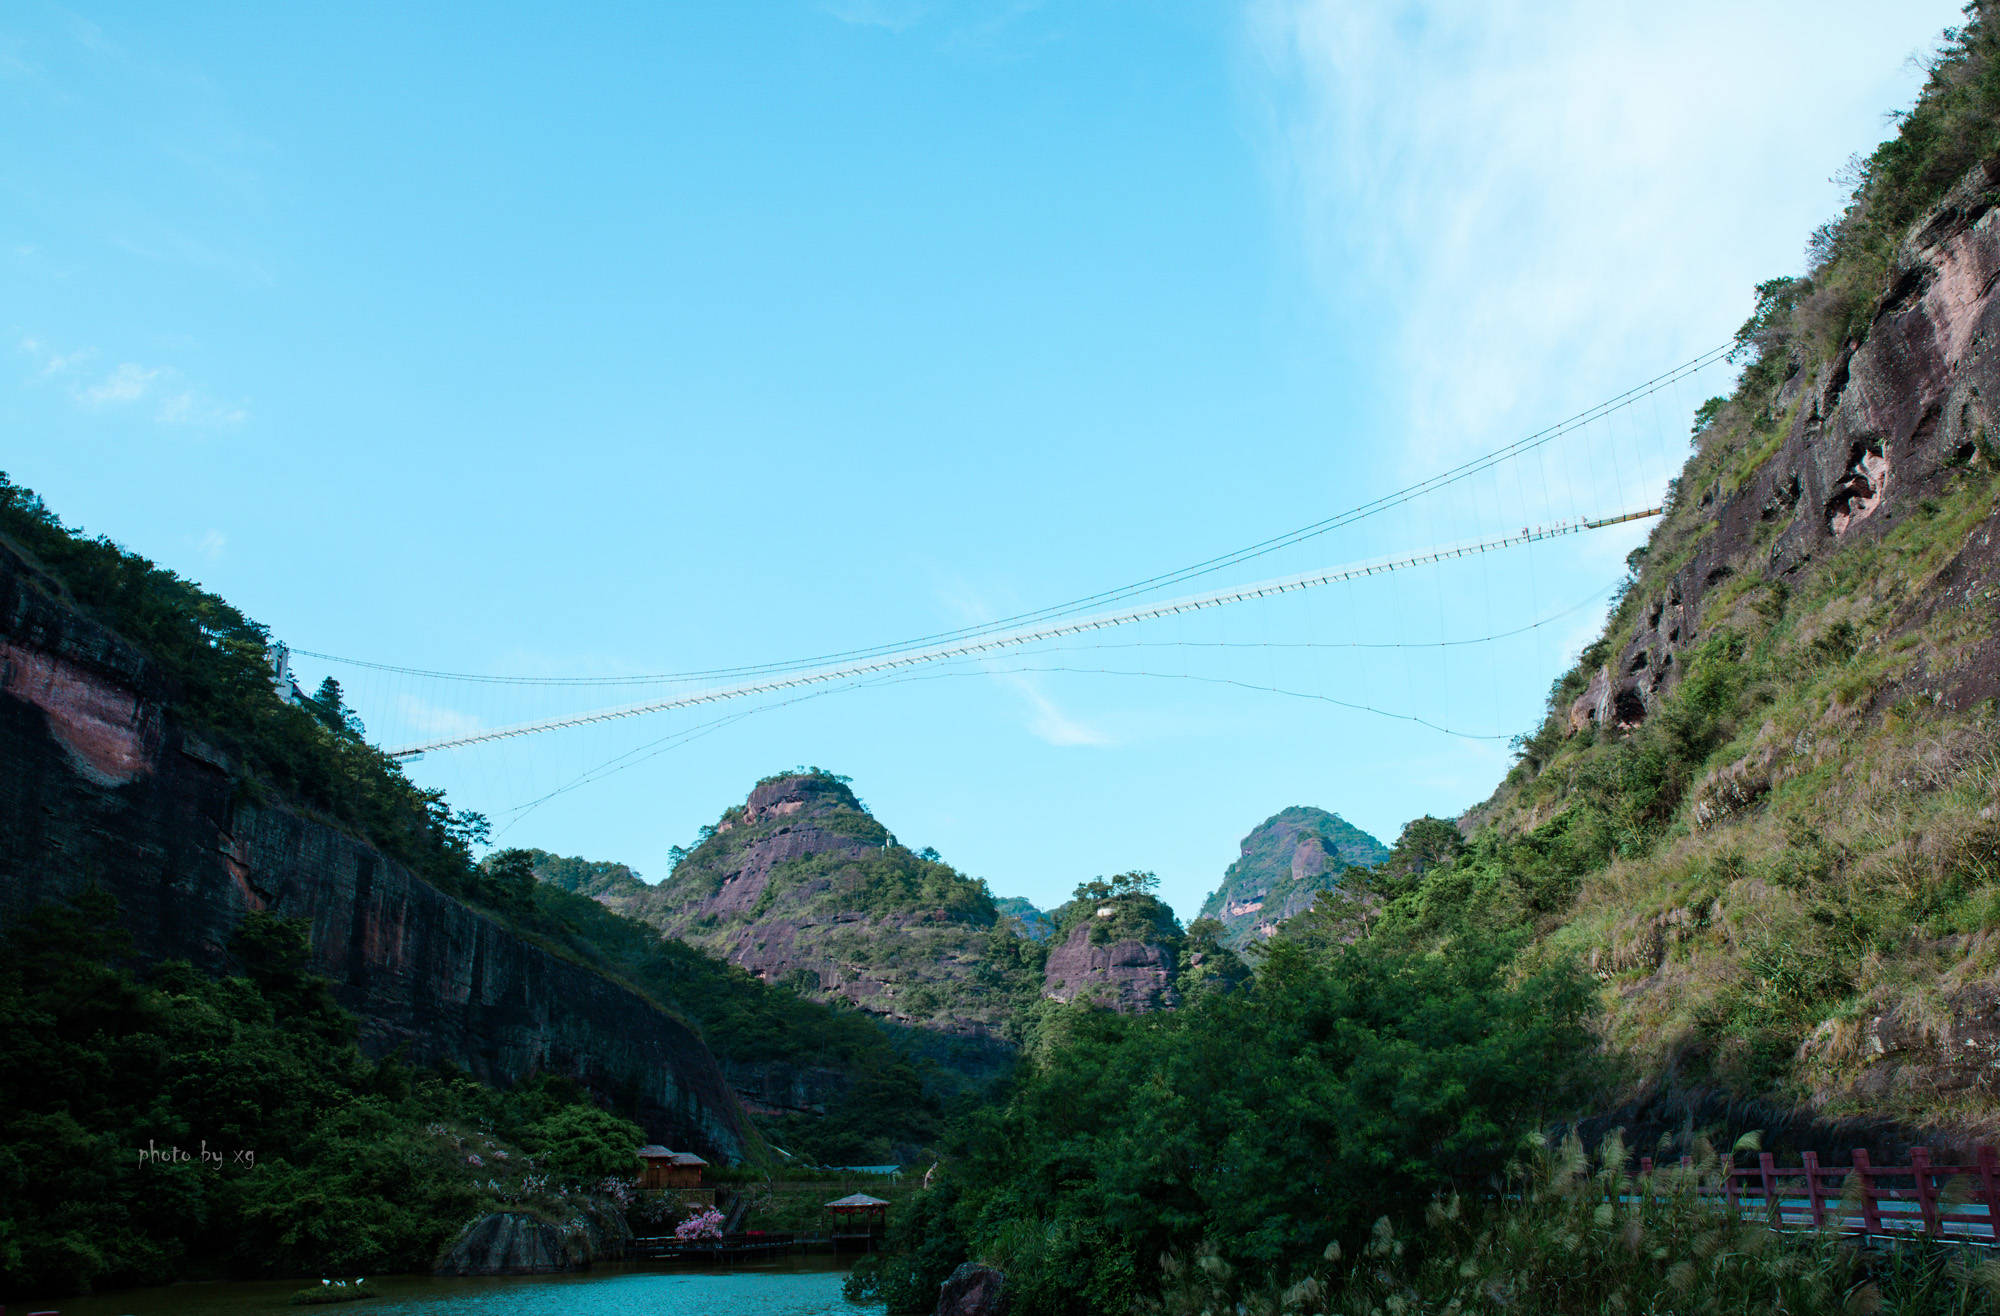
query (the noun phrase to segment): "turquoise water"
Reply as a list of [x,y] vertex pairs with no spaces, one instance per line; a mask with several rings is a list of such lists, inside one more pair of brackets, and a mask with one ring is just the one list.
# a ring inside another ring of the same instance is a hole
[[9,1303],[9,1312],[49,1309],[71,1316],[297,1316],[307,1313],[341,1316],[625,1316],[879,1316],[881,1307],[857,1307],[840,1297],[845,1268],[835,1269],[831,1258],[804,1257],[710,1272],[629,1263],[599,1266],[577,1275],[474,1279],[448,1279],[418,1276],[370,1277],[370,1286],[382,1295],[376,1299],[329,1305],[291,1306],[288,1300],[301,1286],[297,1281],[185,1284],[29,1305]]

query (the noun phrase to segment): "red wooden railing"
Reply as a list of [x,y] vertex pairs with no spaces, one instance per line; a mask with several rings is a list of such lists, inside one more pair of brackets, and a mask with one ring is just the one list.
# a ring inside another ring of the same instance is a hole
[[[1933,1164],[1929,1148],[1913,1148],[1907,1165],[1874,1166],[1865,1150],[1852,1151],[1850,1167],[1822,1166],[1815,1152],[1802,1153],[1803,1165],[1780,1167],[1771,1153],[1758,1153],[1755,1165],[1731,1164],[1718,1194],[1731,1206],[1780,1228],[1818,1228],[1833,1223],[1846,1233],[1895,1236],[1913,1234],[1955,1238],[2000,1246],[2000,1157],[1992,1147],[1980,1146],[1972,1164]],[[1641,1157],[1641,1174],[1653,1173],[1653,1158]]]

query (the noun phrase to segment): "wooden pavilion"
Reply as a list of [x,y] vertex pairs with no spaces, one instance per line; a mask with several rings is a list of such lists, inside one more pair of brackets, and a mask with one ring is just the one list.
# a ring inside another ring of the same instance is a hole
[[831,1237],[837,1251],[874,1251],[879,1246],[886,1228],[887,1201],[867,1194],[857,1193],[826,1203],[825,1208],[834,1218]]

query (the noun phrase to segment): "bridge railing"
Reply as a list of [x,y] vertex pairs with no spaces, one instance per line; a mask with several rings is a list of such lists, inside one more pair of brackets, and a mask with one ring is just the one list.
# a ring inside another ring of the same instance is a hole
[[[1913,1148],[1907,1165],[1874,1165],[1865,1149],[1852,1151],[1848,1167],[1822,1165],[1814,1151],[1803,1152],[1801,1166],[1778,1166],[1772,1153],[1758,1153],[1754,1165],[1731,1164],[1715,1196],[1750,1219],[1762,1219],[1776,1228],[1832,1228],[1855,1235],[1894,1236],[1925,1235],[2000,1247],[2000,1154],[1982,1145],[1970,1164],[1934,1164],[1929,1148]],[[1650,1176],[1655,1168],[1652,1157],[1640,1157],[1641,1176]]]

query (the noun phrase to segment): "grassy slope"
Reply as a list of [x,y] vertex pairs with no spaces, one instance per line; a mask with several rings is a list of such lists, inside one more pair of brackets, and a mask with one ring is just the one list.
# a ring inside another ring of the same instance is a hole
[[[1580,954],[1599,974],[1608,1043],[1641,1070],[1843,1109],[1990,1128],[2000,1117],[1992,1097],[1961,1085],[1944,1105],[1919,1082],[1868,1083],[1886,1037],[1922,1072],[1923,1048],[1944,1039],[1967,1007],[1967,989],[2000,968],[2000,725],[1990,704],[1949,714],[1910,693],[1924,673],[1945,672],[1993,619],[1964,608],[1926,612],[1938,572],[2000,507],[1992,441],[1946,488],[1878,537],[1861,535],[1784,582],[1760,570],[1784,517],[1768,526],[1724,586],[1707,594],[1695,632],[1704,638],[1681,683],[1637,732],[1566,735],[1565,713],[1605,656],[1617,653],[1716,521],[1683,497],[1658,526],[1603,637],[1552,690],[1547,722],[1521,743],[1522,759],[1492,800],[1473,813],[1483,832],[1460,870],[1512,865],[1515,906],[1548,950]],[[1795,370],[1809,381],[1847,339],[1864,337],[1908,227],[1972,165],[2000,146],[2000,67],[1992,17],[1983,3],[1948,43],[1918,106],[1866,164],[1848,212],[1814,236],[1808,279],[1767,284],[1741,342],[1750,363],[1732,397],[1709,406],[1678,490],[1735,489],[1777,452],[1793,420],[1783,382]]]

